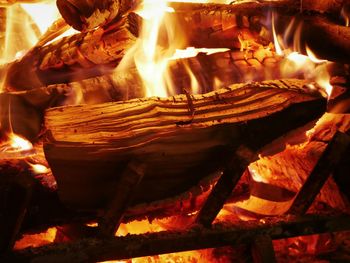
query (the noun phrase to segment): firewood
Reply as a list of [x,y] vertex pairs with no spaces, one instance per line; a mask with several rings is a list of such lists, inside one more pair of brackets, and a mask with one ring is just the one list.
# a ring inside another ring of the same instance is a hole
[[110,187],[119,178],[118,173],[131,158],[139,158],[147,164],[145,176],[135,197],[135,203],[154,201],[181,193],[195,184],[202,178],[218,169],[224,164],[238,145],[243,144],[254,150],[287,131],[315,118],[324,110],[324,99],[308,94],[307,82],[295,80],[282,80],[257,83],[236,85],[203,95],[180,95],[168,98],[150,98],[131,100],[126,102],[63,107],[51,109],[46,112],[45,123],[47,134],[45,145],[45,154],[58,184],[60,197],[64,202],[72,207],[94,209],[101,206],[110,198],[114,190]]
[[[127,49],[133,45],[136,39],[137,27],[136,16],[130,15],[117,24],[107,30],[100,29],[67,37],[47,46],[37,47],[33,49],[19,61],[12,63],[8,69],[6,83],[8,89],[21,90],[37,88],[56,83],[65,83],[74,81],[74,76],[82,75],[79,79],[110,73],[114,67],[123,57]],[[100,68],[94,67],[98,64],[102,64]]]
[[135,1],[133,0],[108,0],[101,2],[102,1],[76,0],[57,0],[57,6],[63,18],[74,28],[79,31],[83,31],[94,28],[98,26],[102,26],[109,23],[118,17],[124,16],[126,12],[131,9]]
[[266,235],[273,239],[278,239],[329,232],[347,231],[350,227],[350,217],[347,215],[317,216],[311,215],[296,218],[292,217],[272,218],[267,218],[263,221],[250,221],[228,222],[224,224],[217,223],[210,229],[203,229],[193,228],[182,232],[176,231],[165,231],[140,235],[130,235],[105,239],[88,238],[68,243],[54,244],[37,248],[30,248],[1,255],[0,260],[4,262],[68,262],[97,262],[111,260],[116,260],[184,251],[233,245],[246,244],[250,242],[260,234]]
[[[128,12],[133,11],[138,6],[143,4],[142,1],[136,0],[109,0],[102,3],[97,0],[90,1],[84,0],[58,0],[57,5],[62,16],[68,23],[76,29],[82,31],[94,28],[98,26],[103,26],[113,21],[119,19]],[[199,14],[198,10],[207,11],[208,14],[214,10],[225,10],[229,12],[241,14],[247,14],[260,13],[264,10],[278,8],[291,8],[291,5],[295,7],[300,7],[296,1],[288,0],[281,0],[279,1],[263,1],[258,3],[254,2],[246,3],[233,3],[229,5],[221,4],[215,4],[209,3],[205,4],[189,3],[168,3],[170,7],[174,8],[176,12],[187,12],[194,11]]]
[[[6,85],[8,89],[21,90],[35,88],[50,84],[70,82],[76,80],[105,74],[113,70],[128,49],[135,41],[140,29],[141,18],[134,14],[129,14],[127,17],[111,24],[107,27],[85,32],[66,38],[43,47],[37,47],[20,60],[12,64],[7,75]],[[200,9],[190,12],[169,13],[165,18],[175,22],[172,26],[176,32],[182,32],[185,42],[180,48],[185,48],[189,46],[204,47],[242,48],[242,41],[249,42],[255,51],[257,45],[263,46],[270,42],[260,36],[261,25],[258,19],[242,15],[223,9],[216,8],[209,12],[205,9]],[[159,44],[165,46],[169,45],[163,26],[160,34],[161,38]]]

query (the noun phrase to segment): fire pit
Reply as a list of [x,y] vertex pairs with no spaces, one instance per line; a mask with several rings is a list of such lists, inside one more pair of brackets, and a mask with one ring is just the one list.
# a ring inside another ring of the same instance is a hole
[[[4,21],[0,37],[1,129],[0,162],[1,216],[0,259],[5,262],[98,262],[112,260],[163,262],[171,261],[178,262],[285,262],[327,260],[347,260],[350,224],[349,188],[350,120],[349,110],[350,2],[329,0],[317,1],[298,0],[213,2],[201,3],[154,1],[101,1],[73,0],[39,1],[5,1],[0,4],[0,19]],[[36,10],[47,10],[48,17],[41,21]]]

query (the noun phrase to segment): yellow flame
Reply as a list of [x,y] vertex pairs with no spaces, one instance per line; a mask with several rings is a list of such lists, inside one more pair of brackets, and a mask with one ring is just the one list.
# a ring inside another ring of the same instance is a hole
[[197,79],[190,68],[188,64],[186,62],[185,67],[185,68],[190,78],[191,93],[196,94],[200,93],[199,92],[199,84]]
[[350,15],[345,11],[346,5],[344,5],[341,11],[341,16],[344,18],[345,22],[345,26],[348,27],[349,27],[350,23]]
[[34,148],[33,147],[33,146],[29,141],[22,137],[13,133],[12,132],[9,136],[10,144],[13,150],[16,151],[28,151]]
[[[284,57],[281,63],[281,77],[297,77],[301,74],[305,79],[316,82],[327,94],[328,99],[332,92],[332,86],[330,83],[330,76],[327,67],[327,65],[331,63],[327,60],[324,60],[317,58],[313,51],[306,44],[305,49],[307,55],[300,54],[301,48],[301,36],[302,24],[299,24],[295,32],[294,31],[293,48],[292,46],[293,51],[281,48],[285,46],[283,42],[280,41],[281,38],[276,34],[275,27],[274,15],[272,15],[272,29],[275,48],[278,54]],[[291,33],[291,28],[295,21],[293,19],[287,27],[286,35]]]
[[323,63],[327,62],[327,60],[323,60],[316,57],[316,56],[307,45],[306,47],[306,52],[311,61],[317,64]]
[[199,53],[203,53],[207,55],[210,55],[216,53],[225,52],[229,50],[228,48],[200,48],[188,47],[185,49],[176,49],[175,53],[169,59],[169,60],[173,60],[187,58],[194,57],[198,55]]
[[278,37],[276,33],[275,26],[275,22],[274,13],[272,13],[272,29],[274,44],[276,53],[281,56],[285,54],[284,53],[282,50],[282,48],[279,41]]
[[[127,70],[132,59],[142,79],[146,97],[155,96],[165,97],[174,94],[173,85],[170,70],[170,62],[177,59],[194,57],[201,53],[209,55],[214,53],[227,51],[229,49],[221,48],[213,49],[189,47],[184,49],[186,41],[185,37],[179,32],[174,32],[174,21],[165,14],[174,12],[173,8],[169,7],[166,0],[145,0],[135,12],[144,18],[143,22],[140,37],[134,46],[129,50],[116,70],[117,74],[122,74]],[[192,87],[186,87],[196,93],[199,93],[199,84],[190,67],[186,66],[187,73],[192,83]],[[162,27],[162,37],[166,36],[168,41],[165,46],[158,43],[160,27]]]
[[31,167],[33,172],[36,174],[45,174],[49,172],[50,171],[49,168],[48,168],[45,166],[41,164],[34,164],[28,163]]
[[54,0],[50,0],[44,2],[32,4],[21,4],[21,6],[32,18],[39,28],[39,29],[42,34],[50,27],[52,23],[56,21],[60,16],[59,12],[56,6],[56,1]]

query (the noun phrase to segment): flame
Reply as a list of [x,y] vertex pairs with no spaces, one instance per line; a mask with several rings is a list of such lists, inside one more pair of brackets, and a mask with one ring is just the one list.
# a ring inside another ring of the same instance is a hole
[[158,40],[159,28],[163,20],[165,12],[172,12],[173,10],[167,6],[167,1],[159,1],[145,0],[143,3],[142,8],[136,12],[145,19],[142,28],[139,41],[137,41],[136,52],[135,50],[134,60],[139,73],[143,80],[145,89],[146,96],[158,96],[165,97],[168,95],[166,85],[166,81],[164,78],[167,66],[167,60],[164,55],[160,55],[161,51],[157,44]]
[[[274,14],[272,14],[272,29],[273,37],[276,53],[284,58],[281,63],[281,77],[285,77],[288,78],[293,77],[297,77],[301,75],[306,79],[316,82],[325,92],[328,98],[331,96],[332,91],[333,87],[330,83],[330,75],[328,71],[327,65],[332,64],[328,60],[318,59],[309,46],[305,45],[306,55],[300,53],[302,49],[301,46],[301,36],[302,24],[300,23],[294,33],[293,44],[292,50],[284,48],[286,46],[283,42],[281,37],[277,33],[275,29],[275,23]],[[283,39],[287,39],[292,31],[292,27],[294,26],[295,20],[293,19],[288,26],[285,35]]]
[[281,56],[285,55],[284,54],[284,51],[283,53],[282,48],[279,41],[277,34],[276,35],[275,22],[274,13],[272,13],[272,29],[274,44],[276,53]]
[[46,165],[38,164],[34,164],[28,163],[31,167],[32,171],[36,174],[45,174],[49,172],[51,170],[45,166]]
[[43,2],[34,4],[21,4],[21,6],[32,18],[38,27],[42,35],[51,25],[51,24],[55,22],[60,16],[59,12],[56,6],[56,1],[52,0],[51,0]]
[[22,137],[13,133],[11,133],[6,137],[8,137],[6,141],[1,144],[0,148],[0,152],[6,153],[15,152],[22,152],[31,151],[33,148],[33,146],[29,141]]
[[12,148],[18,151],[27,151],[33,149],[33,146],[29,141],[22,137],[13,133],[11,133],[9,137],[9,138],[11,142],[10,144]]
[[24,249],[30,247],[37,247],[49,244],[53,242],[54,242],[57,233],[57,229],[56,227],[52,227],[41,233],[35,234],[25,234],[15,243],[14,248],[15,250],[19,250]]
[[341,11],[341,15],[345,22],[345,26],[348,27],[349,27],[350,23],[350,15],[349,11],[346,11],[346,9],[347,5],[344,5]]
[[[146,0],[137,8],[136,13],[144,19],[142,25],[141,33],[136,43],[128,52],[124,57],[122,61],[116,69],[116,73],[123,74],[134,61],[138,72],[142,79],[146,97],[154,96],[165,97],[175,94],[175,90],[170,72],[170,65],[173,60],[194,57],[201,53],[208,55],[229,50],[225,48],[202,48],[186,47],[186,38],[179,32],[174,32],[174,23],[177,22],[172,20],[165,14],[174,12],[174,9],[168,6],[167,0]],[[197,79],[189,65],[185,65],[186,72],[191,82],[191,87],[186,87],[186,89],[195,93],[200,93],[200,87]],[[166,45],[158,43],[159,38],[160,28],[162,28],[162,37],[166,36],[168,40]]]
[[187,58],[194,57],[198,55],[199,53],[203,53],[207,55],[209,55],[217,53],[229,51],[229,49],[227,48],[200,48],[188,47],[185,49],[176,49],[175,53],[169,59],[169,60],[173,60]]

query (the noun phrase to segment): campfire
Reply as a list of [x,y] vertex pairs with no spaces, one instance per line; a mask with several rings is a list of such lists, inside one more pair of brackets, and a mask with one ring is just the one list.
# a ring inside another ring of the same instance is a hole
[[350,66],[350,3],[346,0],[261,0],[214,1],[118,0],[0,0],[0,202],[0,262],[296,262],[344,262],[350,259],[349,173],[350,149]]

